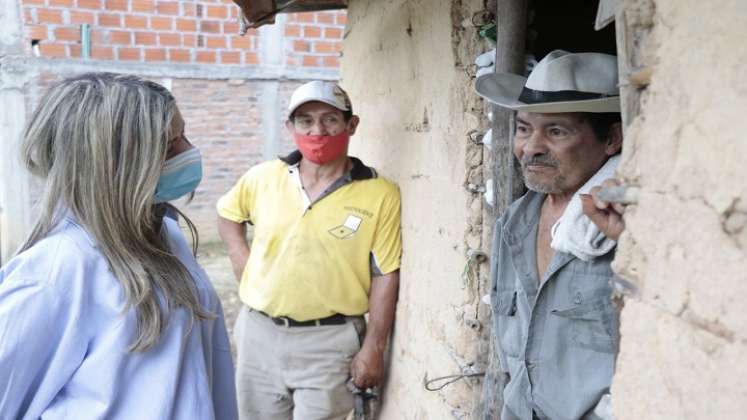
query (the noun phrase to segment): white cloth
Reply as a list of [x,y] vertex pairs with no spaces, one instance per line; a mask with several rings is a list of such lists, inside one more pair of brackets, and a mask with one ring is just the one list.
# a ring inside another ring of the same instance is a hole
[[477,56],[474,62],[476,66],[481,67],[486,67],[492,65],[494,61],[496,54],[496,49],[491,50]]
[[604,180],[614,177],[615,170],[619,163],[620,155],[615,155],[607,160],[605,164],[574,194],[561,217],[553,226],[551,230],[552,241],[550,246],[556,251],[570,253],[584,261],[589,261],[608,252],[616,245],[616,241],[606,237],[588,217],[583,214],[581,201],[578,194],[587,194],[593,187],[601,184]]

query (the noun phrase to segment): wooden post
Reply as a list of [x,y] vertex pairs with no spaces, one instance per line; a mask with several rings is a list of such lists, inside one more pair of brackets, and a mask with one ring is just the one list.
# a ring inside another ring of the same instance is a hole
[[[490,173],[493,179],[495,203],[487,215],[492,224],[523,191],[523,182],[515,161],[512,148],[513,111],[490,104],[492,115],[492,148]],[[528,0],[496,0],[496,18],[497,40],[495,63],[495,73],[507,72],[523,74],[525,69],[525,43],[526,37]],[[501,370],[498,354],[495,348],[495,336],[492,327],[489,335],[490,345],[489,362],[483,383],[482,404],[475,412],[474,418],[481,418],[485,420],[499,420],[503,403],[502,392],[505,382],[505,374]],[[490,249],[490,256],[494,260],[496,250]]]
[[[512,149],[512,111],[491,104],[493,116],[492,128],[493,140],[492,158],[493,158],[492,172],[494,183],[496,188],[495,193],[496,200],[493,217],[498,217],[523,191],[523,184],[520,173],[514,164],[514,159]],[[497,39],[495,65],[495,73],[509,72],[519,74],[523,74],[525,70],[525,43],[527,27],[527,7],[528,0],[498,0],[496,15]]]

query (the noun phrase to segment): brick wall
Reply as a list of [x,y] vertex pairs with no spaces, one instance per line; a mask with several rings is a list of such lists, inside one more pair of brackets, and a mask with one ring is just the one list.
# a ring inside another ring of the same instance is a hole
[[[164,77],[143,76],[170,87],[185,118],[187,136],[203,153],[204,179],[190,203],[177,203],[196,224],[205,242],[217,240],[214,209],[216,200],[230,188],[244,172],[270,155],[264,148],[271,143],[273,152],[286,153],[293,149],[293,143],[281,126],[290,95],[303,80],[271,79],[197,77],[181,74],[181,78],[176,77],[177,69],[214,65],[216,70],[225,68],[266,70],[277,67],[278,61],[264,64],[261,49],[262,30],[251,30],[244,36],[239,36],[238,8],[231,0],[195,1],[112,0],[22,0],[26,54],[74,65],[63,70],[48,66],[36,73],[27,87],[29,113],[49,84],[78,71],[96,71],[99,66],[81,58],[81,24],[90,24],[91,59],[106,61],[108,71],[137,72],[143,69],[154,69]],[[287,69],[337,71],[346,19],[345,11],[290,14],[279,20],[281,43],[273,43],[283,49],[280,63]],[[262,101],[262,95],[267,93],[268,82],[277,85],[277,101]],[[267,124],[281,127],[274,139],[267,139]],[[198,74],[213,73],[209,69]]]
[[[250,80],[223,80],[209,81],[194,79],[173,80],[172,90],[186,122],[185,132],[190,141],[199,148],[203,156],[203,179],[191,202],[179,206],[198,227],[201,236],[208,242],[217,239],[215,204],[220,197],[234,185],[239,178],[252,166],[264,160],[262,124],[264,116],[259,101],[263,84],[273,82]],[[284,116],[290,94],[300,83],[286,80],[279,85],[281,101],[277,103],[279,113]],[[294,149],[292,140],[282,129],[277,140],[279,154],[286,154]],[[211,92],[207,97],[203,94],[207,91]]]
[[[28,52],[42,57],[63,58],[81,58],[81,25],[90,24],[91,58],[95,59],[158,63],[188,63],[238,65],[261,65],[258,49],[259,30],[252,29],[244,36],[239,36],[238,7],[230,0],[195,1],[112,0],[23,0],[22,4]],[[346,14],[341,11],[290,14],[284,29],[286,37],[286,62],[287,66],[327,67],[334,68],[338,66]]]

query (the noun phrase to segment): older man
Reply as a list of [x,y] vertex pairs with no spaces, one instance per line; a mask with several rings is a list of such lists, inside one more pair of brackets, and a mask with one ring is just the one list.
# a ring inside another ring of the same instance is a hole
[[[376,171],[348,154],[348,143],[360,120],[353,113],[348,95],[334,82],[313,81],[299,87],[291,97],[286,128],[298,148],[290,155],[252,167],[218,203],[219,232],[228,249],[235,273],[240,280],[240,297],[244,304],[236,324],[237,359],[237,384],[240,415],[243,420],[287,420],[344,419],[353,407],[353,397],[345,385],[350,377],[356,386],[363,389],[379,385],[384,375],[384,352],[393,322],[398,292],[401,246],[399,190],[395,184],[377,175]],[[253,224],[254,230],[251,252],[246,240],[245,222]],[[363,316],[367,311],[370,315],[367,331]]]
[[[517,112],[514,154],[520,162],[528,192],[513,204],[496,223],[493,246],[496,257],[492,262],[492,301],[495,331],[502,367],[508,376],[503,395],[502,420],[550,419],[555,420],[595,419],[602,416],[613,373],[618,336],[618,317],[611,301],[611,264],[620,224],[601,202],[597,211],[587,194],[592,187],[613,175],[622,143],[617,84],[617,65],[615,56],[595,53],[574,54],[558,50],[550,53],[537,65],[528,78],[510,74],[482,75],[476,83],[477,92],[492,102]],[[582,209],[593,214],[603,230],[591,222]]]

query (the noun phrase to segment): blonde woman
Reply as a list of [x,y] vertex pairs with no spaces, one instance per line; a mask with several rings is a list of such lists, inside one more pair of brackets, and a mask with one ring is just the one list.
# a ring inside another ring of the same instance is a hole
[[[176,221],[178,211],[166,202],[193,191],[201,179],[200,153],[186,140],[183,120],[171,94],[162,86],[136,77],[101,73],[69,78],[51,89],[42,100],[26,132],[23,144],[23,156],[27,169],[45,180],[38,221],[20,252],[0,270],[0,419],[172,419],[229,420],[237,418],[232,363],[221,305],[203,270],[199,267]],[[192,231],[196,245],[196,232],[187,218],[182,216]]]

